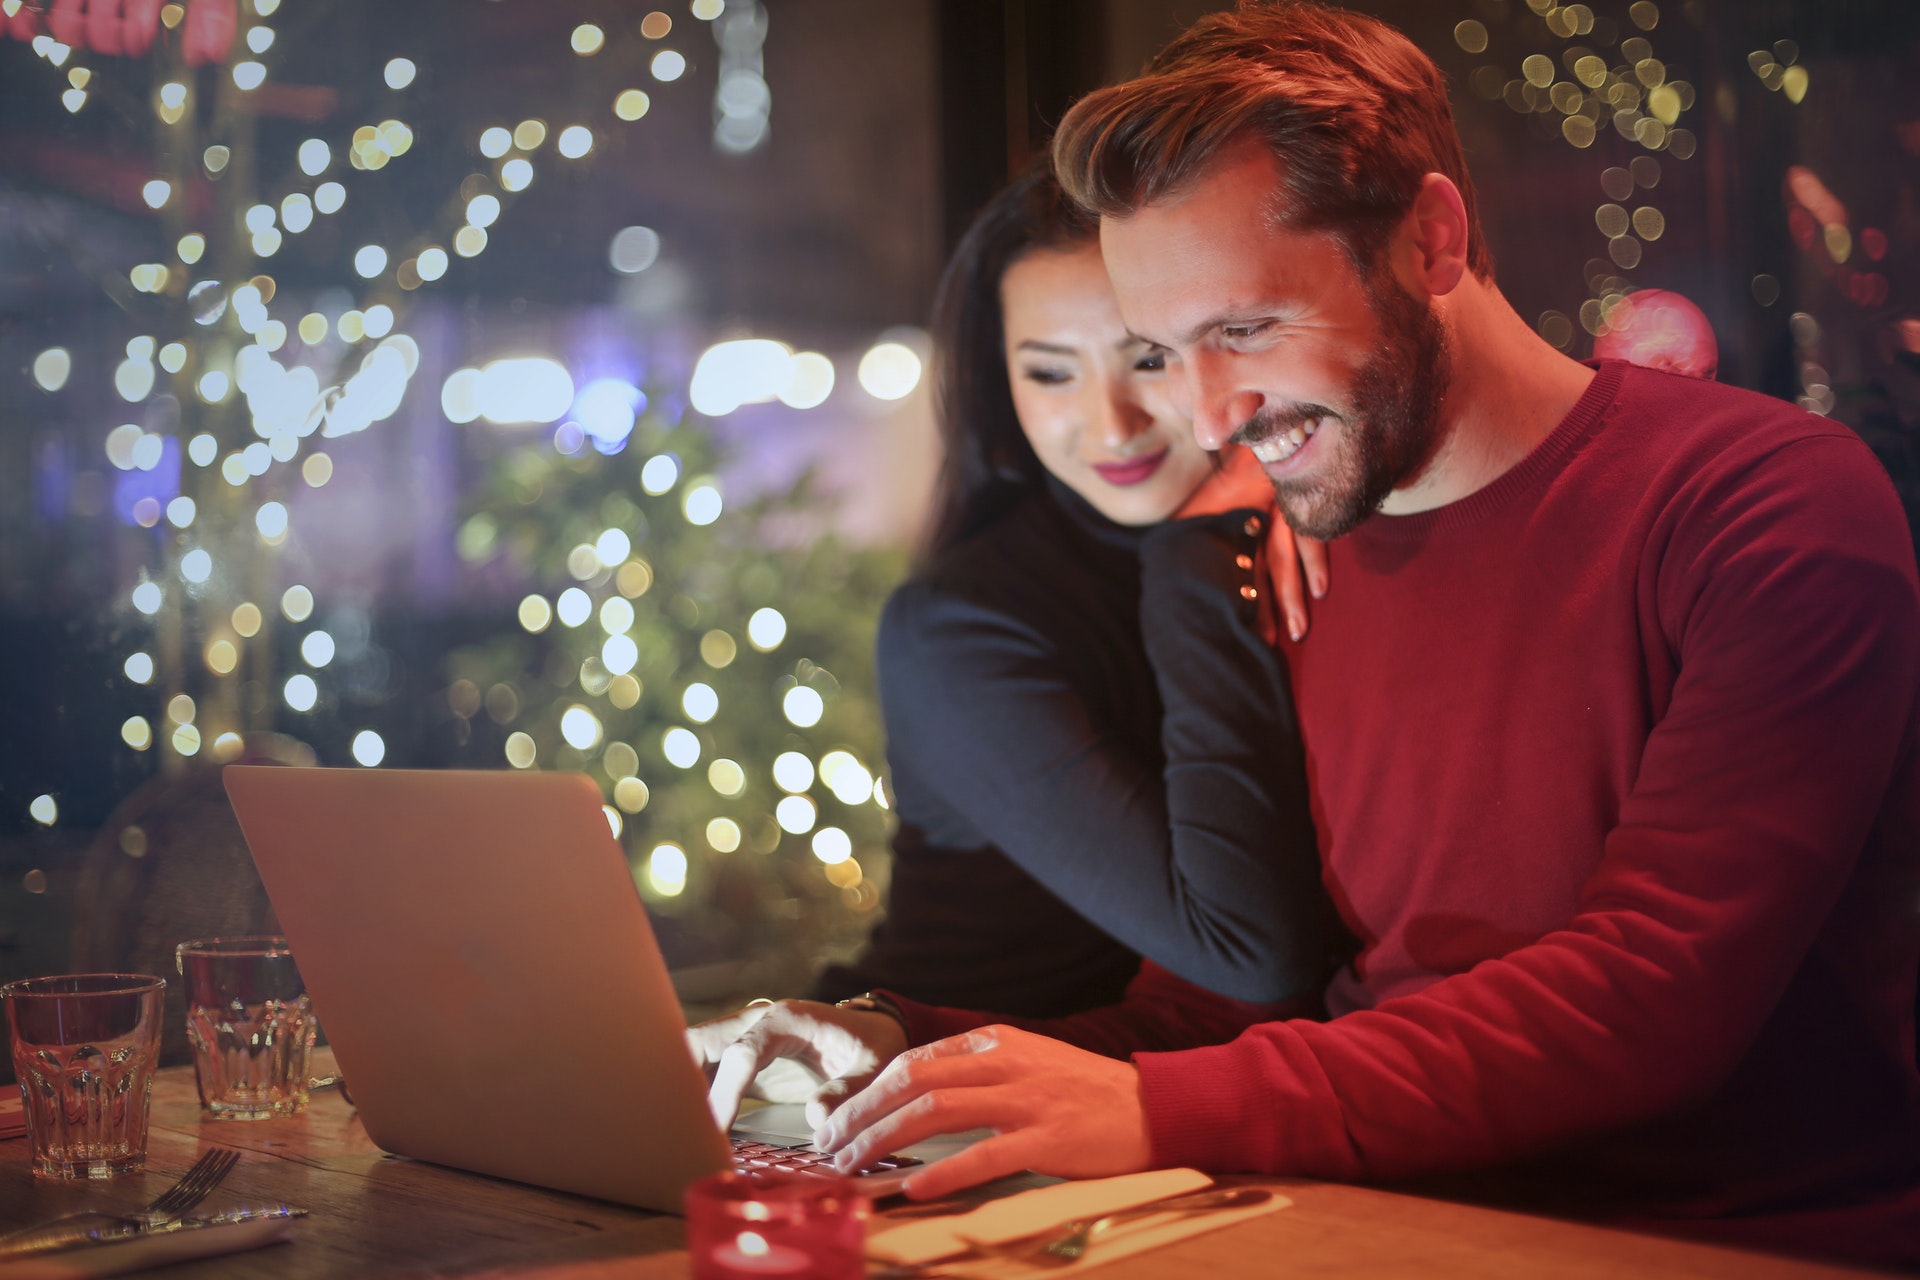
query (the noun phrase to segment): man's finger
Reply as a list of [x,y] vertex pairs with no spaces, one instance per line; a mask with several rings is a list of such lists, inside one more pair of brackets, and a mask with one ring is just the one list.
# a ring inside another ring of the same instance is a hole
[[816,1132],[825,1125],[832,1114],[849,1098],[863,1090],[874,1078],[874,1073],[862,1073],[855,1076],[831,1079],[824,1082],[807,1101],[805,1114],[808,1123]]
[[[931,1052],[938,1046],[949,1046],[949,1040],[911,1050],[894,1059],[866,1086],[841,1105],[815,1133],[815,1144],[823,1151],[833,1151],[847,1144],[853,1136],[930,1090],[976,1087],[1000,1081],[1005,1071],[988,1052],[945,1049],[939,1056]],[[950,1041],[966,1041],[978,1033],[969,1033]]]
[[854,1134],[836,1155],[835,1166],[843,1172],[856,1170],[900,1149],[937,1137],[985,1127],[1004,1133],[1023,1127],[1034,1119],[1030,1107],[1023,1102],[1018,1088],[956,1086],[928,1089]]
[[1008,1134],[984,1139],[961,1151],[933,1162],[907,1179],[901,1189],[908,1198],[921,1201],[937,1199],[991,1180],[1025,1171],[1032,1162],[1023,1152],[1027,1146],[1022,1135]]

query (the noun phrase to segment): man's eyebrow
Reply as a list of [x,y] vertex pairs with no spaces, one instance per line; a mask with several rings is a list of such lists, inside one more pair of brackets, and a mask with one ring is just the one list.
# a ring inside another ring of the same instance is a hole
[[1196,344],[1207,334],[1217,328],[1232,322],[1241,317],[1238,311],[1225,311],[1210,317],[1191,327],[1182,337],[1182,344],[1189,346]]

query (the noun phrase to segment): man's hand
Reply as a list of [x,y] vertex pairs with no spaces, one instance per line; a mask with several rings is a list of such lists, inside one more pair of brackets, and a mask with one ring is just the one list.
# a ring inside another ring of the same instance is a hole
[[1027,1170],[1077,1179],[1142,1171],[1150,1166],[1150,1141],[1134,1066],[1007,1026],[991,1026],[904,1052],[815,1132],[816,1146],[839,1153],[835,1165],[844,1172],[934,1136],[985,1127],[995,1134],[918,1172],[903,1185],[907,1195],[917,1199],[935,1198],[996,1177]]
[[709,1106],[722,1132],[732,1125],[743,1097],[752,1096],[775,1102],[805,1102],[808,1122],[818,1128],[834,1108],[865,1085],[885,1064],[908,1047],[900,1023],[886,1014],[805,1001],[786,1001],[751,1007],[688,1029],[689,1049],[710,1080]]

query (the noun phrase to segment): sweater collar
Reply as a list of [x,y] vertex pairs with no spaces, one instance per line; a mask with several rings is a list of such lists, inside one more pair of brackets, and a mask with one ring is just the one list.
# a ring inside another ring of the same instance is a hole
[[1452,503],[1428,511],[1396,516],[1375,513],[1349,535],[1363,542],[1395,543],[1422,539],[1434,533],[1470,526],[1492,515],[1549,480],[1560,469],[1570,451],[1596,428],[1618,395],[1628,363],[1620,360],[1587,361],[1597,372],[1571,410],[1545,439],[1511,468],[1480,489]]
[[1151,526],[1128,526],[1119,524],[1107,518],[1065,483],[1048,473],[1045,478],[1045,488],[1048,495],[1076,527],[1097,542],[1137,554],[1144,538]]

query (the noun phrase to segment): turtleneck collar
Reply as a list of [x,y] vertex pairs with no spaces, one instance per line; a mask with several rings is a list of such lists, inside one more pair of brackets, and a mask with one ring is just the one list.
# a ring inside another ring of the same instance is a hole
[[1045,477],[1045,489],[1050,498],[1081,529],[1098,542],[1137,554],[1148,531],[1155,526],[1130,526],[1118,524],[1103,515],[1075,491],[1049,472]]

